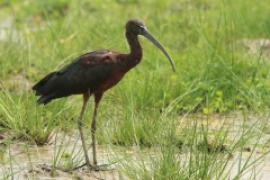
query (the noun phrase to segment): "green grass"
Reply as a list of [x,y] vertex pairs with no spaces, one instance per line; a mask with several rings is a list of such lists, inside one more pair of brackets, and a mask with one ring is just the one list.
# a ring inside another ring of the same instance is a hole
[[[84,52],[104,48],[127,52],[128,48],[124,34],[124,25],[127,20],[134,17],[144,20],[148,28],[165,46],[176,62],[177,72],[173,73],[169,64],[165,58],[153,45],[143,38],[140,38],[144,51],[144,56],[142,61],[136,68],[129,72],[118,85],[106,93],[100,107],[98,117],[98,143],[103,144],[111,144],[124,146],[159,147],[161,159],[151,161],[153,166],[149,169],[137,169],[143,175],[137,178],[176,179],[182,174],[186,174],[182,178],[208,179],[219,174],[226,175],[222,169],[229,160],[229,153],[210,153],[206,151],[192,150],[200,144],[207,144],[208,140],[202,143],[202,135],[209,136],[208,132],[197,135],[194,133],[202,127],[191,126],[183,133],[179,133],[178,121],[181,117],[196,114],[212,115],[217,113],[222,114],[229,114],[235,112],[266,113],[270,106],[270,70],[269,58],[260,51],[252,53],[240,42],[244,39],[269,39],[269,22],[270,12],[269,1],[263,0],[255,3],[250,0],[200,0],[196,1],[180,0],[127,0],[104,1],[92,0],[79,0],[75,1],[61,0],[55,1],[13,0],[0,2],[0,31],[2,22],[7,19],[11,19],[11,26],[6,31],[7,35],[5,40],[0,40],[0,132],[11,134],[8,138],[15,140],[24,140],[41,145],[47,143],[51,134],[57,129],[72,133],[77,126],[76,122],[82,102],[81,97],[71,97],[53,102],[47,106],[37,106],[35,102],[36,98],[29,88],[24,83],[32,85],[49,72],[58,69]],[[175,147],[184,145],[188,146],[191,153],[196,158],[188,160],[185,164],[180,164],[174,160],[173,156],[182,152]],[[248,142],[242,139],[232,143],[229,148],[233,153],[241,150]],[[90,134],[89,130],[92,110],[88,110],[85,119],[85,131]],[[226,132],[221,129],[217,129],[219,145],[224,143]],[[15,84],[11,83],[17,76],[21,76],[22,83]],[[73,155],[67,158],[66,166],[72,166]],[[226,159],[216,164],[211,164],[213,159],[222,159]],[[131,167],[127,172],[132,176],[137,170],[130,172]],[[194,175],[193,169],[199,169]],[[220,169],[215,172],[210,168]],[[60,154],[55,161],[62,158]],[[94,106],[91,102],[89,109]],[[259,121],[257,126],[263,125]]]
[[5,129],[12,132],[11,138],[27,140],[38,145],[42,145],[47,143],[52,132],[60,124],[59,120],[60,118],[66,121],[69,119],[65,111],[69,111],[69,108],[62,108],[63,103],[58,103],[51,106],[50,111],[45,107],[39,107],[35,104],[35,100],[33,96],[25,95],[16,95],[10,94],[4,91],[0,93],[0,104],[1,124],[1,129]]

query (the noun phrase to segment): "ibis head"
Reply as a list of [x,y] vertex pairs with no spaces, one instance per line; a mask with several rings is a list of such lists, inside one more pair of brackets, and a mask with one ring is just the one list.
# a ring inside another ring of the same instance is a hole
[[176,70],[174,61],[165,49],[163,45],[149,32],[145,25],[142,21],[135,19],[131,19],[133,20],[129,20],[126,24],[126,31],[134,34],[135,35],[141,35],[148,39],[150,41],[158,48],[162,51],[169,61],[172,67],[173,71],[175,71]]

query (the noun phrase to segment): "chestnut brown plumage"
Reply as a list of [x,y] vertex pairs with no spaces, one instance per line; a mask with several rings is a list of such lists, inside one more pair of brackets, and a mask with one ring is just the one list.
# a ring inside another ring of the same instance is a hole
[[[142,60],[142,48],[138,39],[138,35],[144,36],[162,51],[168,59],[171,64],[174,71],[175,71],[175,66],[173,61],[162,45],[148,32],[145,26],[141,21],[132,19],[126,23],[126,37],[130,47],[130,53],[121,53],[109,50],[100,50],[84,54],[77,58],[70,64],[58,71],[51,72],[36,84],[32,87],[37,96],[41,97],[36,101],[40,104],[46,104],[55,99],[77,94],[83,94],[83,104],[80,115],[78,119],[78,123],[86,164],[91,170],[98,170],[96,154],[96,140],[95,136],[96,128],[96,118],[98,106],[104,92],[118,83],[129,70],[137,65]],[[92,145],[93,157],[93,164],[91,164],[89,159],[82,129],[82,120],[89,98],[93,93],[95,100],[94,112],[91,127]]]

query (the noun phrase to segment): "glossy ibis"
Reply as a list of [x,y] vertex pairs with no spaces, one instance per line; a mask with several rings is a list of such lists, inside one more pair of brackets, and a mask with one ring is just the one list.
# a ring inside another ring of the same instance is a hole
[[[165,54],[171,64],[174,71],[175,71],[175,66],[173,61],[162,45],[149,33],[144,23],[138,20],[132,19],[127,22],[125,27],[126,29],[126,36],[130,49],[130,53],[121,53],[109,50],[100,50],[83,54],[71,63],[60,70],[50,73],[32,87],[37,96],[41,97],[36,101],[40,104],[46,104],[55,99],[77,94],[83,94],[83,105],[78,120],[78,126],[82,143],[86,164],[90,170],[98,170],[96,152],[96,140],[95,136],[96,128],[96,119],[98,106],[104,92],[118,83],[128,71],[137,65],[141,61],[143,53],[138,39],[138,35],[141,35],[145,37],[149,40]],[[92,147],[93,157],[93,164],[91,164],[89,159],[82,129],[82,121],[88,100],[91,95],[94,95],[95,104],[91,126]]]

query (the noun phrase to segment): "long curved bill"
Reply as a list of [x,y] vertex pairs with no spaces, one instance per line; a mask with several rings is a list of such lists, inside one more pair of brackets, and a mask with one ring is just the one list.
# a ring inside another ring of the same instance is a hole
[[158,48],[162,51],[169,61],[171,65],[174,72],[176,71],[175,64],[174,62],[168,53],[158,40],[148,32],[146,28],[144,28],[144,31],[142,35],[144,36],[150,41]]

